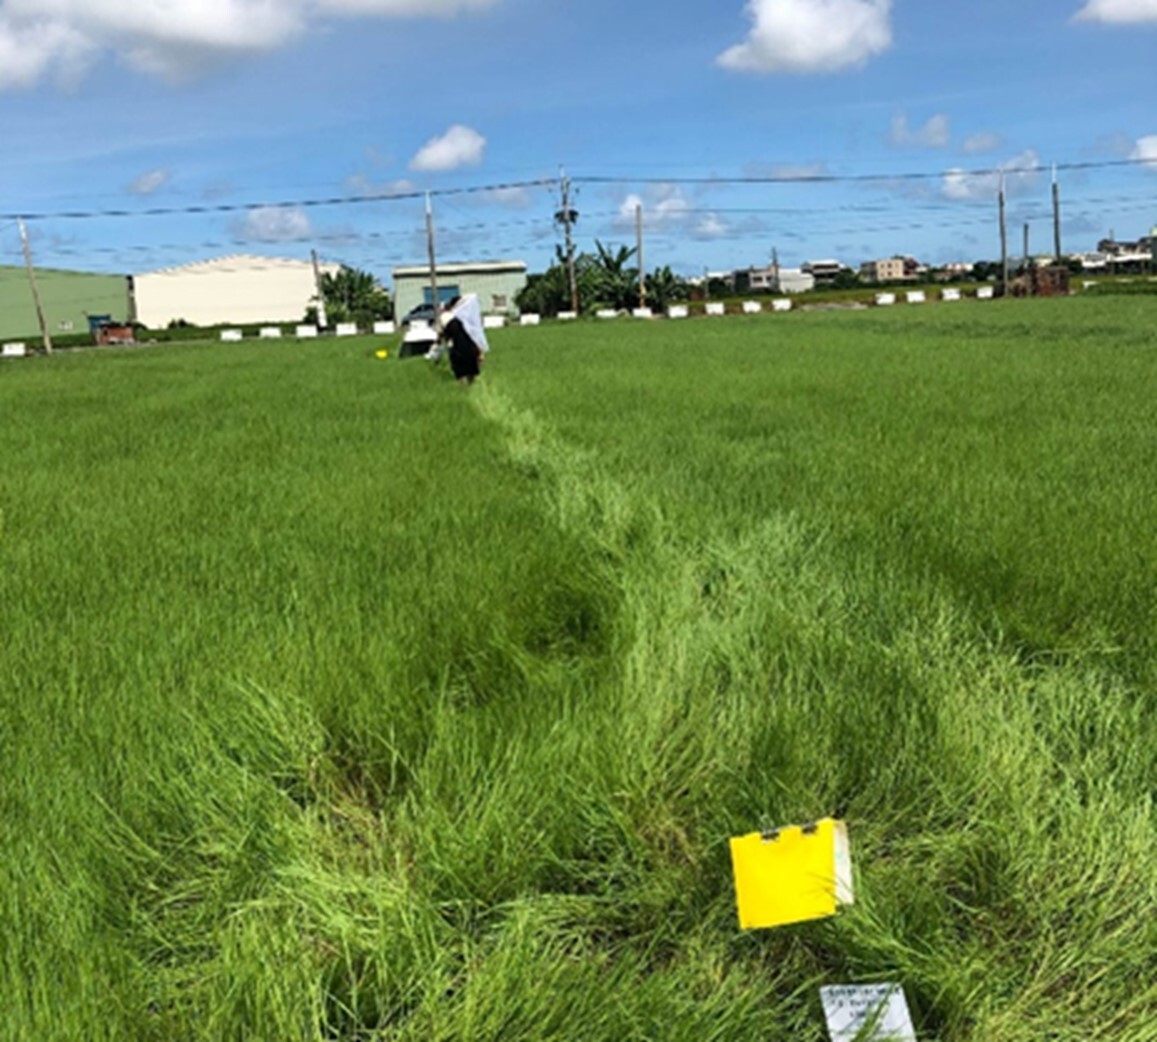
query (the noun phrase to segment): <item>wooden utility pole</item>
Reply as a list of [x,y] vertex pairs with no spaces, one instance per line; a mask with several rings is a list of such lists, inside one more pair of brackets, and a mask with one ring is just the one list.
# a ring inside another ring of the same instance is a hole
[[1058,265],[1062,263],[1062,245],[1061,224],[1060,193],[1056,167],[1054,164],[1053,171],[1052,190],[1053,212],[1055,261]]
[[23,219],[19,218],[18,223],[28,277],[42,336],[45,353],[50,354],[54,351],[35,276],[29,238]]
[[642,203],[636,203],[636,212],[637,257],[639,277],[639,308],[646,308],[646,291],[643,240],[643,218]]
[[430,192],[426,191],[426,225],[431,299],[434,309],[434,327],[438,334],[442,334],[442,324],[436,265],[435,235],[431,196]]
[[312,249],[311,255],[317,298],[317,316],[319,328],[324,330],[328,325],[328,320],[326,310],[323,280],[316,249]]
[[1000,182],[999,199],[999,214],[1001,249],[1002,281],[1002,294],[1007,296],[1009,279],[1009,266],[1007,232],[1005,179],[1002,174]]
[[575,266],[574,246],[572,232],[574,213],[572,209],[570,193],[571,185],[570,179],[560,169],[562,195],[560,217],[564,227],[566,248],[566,263],[571,305],[571,310],[577,314],[579,310],[578,290]]

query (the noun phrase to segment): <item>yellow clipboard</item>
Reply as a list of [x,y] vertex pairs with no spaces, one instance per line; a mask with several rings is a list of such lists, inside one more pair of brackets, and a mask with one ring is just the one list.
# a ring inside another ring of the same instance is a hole
[[809,825],[788,827],[731,839],[730,844],[740,925],[744,930],[763,929],[835,916],[839,905],[854,902],[849,842],[845,823],[828,818]]

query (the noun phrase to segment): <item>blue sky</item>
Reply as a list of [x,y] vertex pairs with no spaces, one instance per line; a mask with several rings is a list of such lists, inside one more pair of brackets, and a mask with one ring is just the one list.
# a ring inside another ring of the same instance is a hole
[[[684,273],[766,264],[774,247],[785,264],[832,255],[850,264],[903,251],[933,262],[996,256],[995,176],[976,172],[1005,169],[1014,226],[1031,221],[1035,245],[1047,249],[1050,164],[1116,164],[1062,172],[1067,249],[1090,249],[1109,231],[1135,238],[1157,223],[1157,0],[922,0],[641,0],[0,0],[0,111],[6,146],[0,156],[0,214],[28,214],[38,264],[132,273],[237,252],[306,257],[310,251],[387,276],[394,265],[424,260],[422,201],[381,195],[530,182],[556,177],[561,165],[578,183],[578,243],[634,242],[633,204],[642,202],[647,226],[646,265],[670,264]],[[535,270],[548,264],[558,237],[551,221],[556,189],[532,186],[435,198],[441,257],[448,259],[524,258]],[[695,184],[697,179],[811,175],[851,178],[830,183]],[[0,219],[0,263],[19,262],[19,240],[10,218]],[[146,216],[142,210],[285,203],[277,208]],[[130,216],[72,219],[42,215],[114,208]],[[351,205],[297,206],[301,200],[362,197]]]

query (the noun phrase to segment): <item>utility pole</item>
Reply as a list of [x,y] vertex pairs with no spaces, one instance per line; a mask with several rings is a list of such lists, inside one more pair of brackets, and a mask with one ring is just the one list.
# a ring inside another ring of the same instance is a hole
[[1056,167],[1054,164],[1053,171],[1052,189],[1055,261],[1058,265],[1062,263],[1062,245],[1061,224],[1060,193]]
[[313,248],[311,255],[317,298],[317,309],[318,325],[323,331],[328,325],[325,301],[324,289],[317,251]]
[[19,217],[18,224],[27,272],[46,354],[50,354],[54,351],[35,277],[29,238],[23,219]]
[[434,307],[434,327],[439,336],[442,332],[442,324],[436,266],[435,237],[431,195],[427,190],[426,195],[426,222],[431,300]]
[[773,279],[774,293],[781,293],[780,282],[780,267],[777,248],[773,246],[772,255],[772,261]]
[[639,308],[646,308],[646,291],[643,240],[643,218],[642,203],[636,203],[636,212],[637,256],[639,277]]
[[1006,202],[1005,182],[1003,174],[1000,181],[999,200],[999,214],[1001,249],[1002,281],[1002,295],[1007,295],[1009,279],[1009,264],[1007,235]]
[[565,232],[567,274],[571,301],[571,310],[577,314],[579,310],[579,303],[572,230],[574,215],[570,199],[571,181],[560,168],[561,187],[562,195],[560,216]]
[[1024,257],[1024,270],[1027,276],[1031,267],[1030,240],[1030,224],[1026,222],[1023,229]]

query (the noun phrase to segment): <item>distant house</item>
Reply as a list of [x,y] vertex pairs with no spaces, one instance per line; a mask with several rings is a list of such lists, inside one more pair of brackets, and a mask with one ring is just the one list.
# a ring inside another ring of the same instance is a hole
[[843,268],[842,264],[836,260],[827,259],[805,262],[802,266],[801,271],[812,276],[816,284],[821,286],[830,284],[838,277]]
[[816,287],[816,280],[814,276],[797,268],[771,266],[767,268],[753,268],[736,271],[733,276],[735,291],[739,293],[772,293],[793,294],[810,291]]
[[904,281],[910,277],[906,275],[904,258],[899,257],[869,261],[862,264],[860,270],[860,277],[864,282],[885,283]]
[[[159,329],[180,321],[199,326],[300,322],[310,306],[316,303],[316,286],[313,267],[310,261],[244,255],[234,255],[138,275],[132,279],[137,321],[149,328]],[[323,273],[336,274],[340,266],[329,264],[320,266]]]
[[903,256],[894,256],[889,258],[865,262],[861,265],[859,275],[864,282],[885,283],[912,281],[926,273],[927,268],[913,257]]
[[[45,315],[46,324],[51,335],[81,334],[89,331],[89,315],[95,313],[123,319],[131,316],[127,278],[123,275],[112,275],[42,268],[36,270],[36,280]],[[40,329],[26,269],[22,266],[0,266],[0,340],[39,337]]]
[[[468,294],[477,294],[485,314],[517,316],[516,296],[527,285],[527,266],[525,262],[510,260],[439,264],[435,271],[440,302]],[[396,267],[393,272],[395,313],[400,319],[420,305],[431,303],[433,292],[428,265]]]

